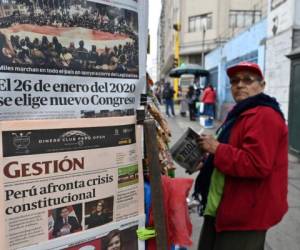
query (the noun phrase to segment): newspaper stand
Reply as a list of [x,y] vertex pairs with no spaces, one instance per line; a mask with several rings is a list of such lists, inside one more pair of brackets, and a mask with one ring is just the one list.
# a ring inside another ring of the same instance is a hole
[[[143,200],[137,196],[143,193],[141,168],[132,174],[128,164],[141,165],[140,151],[136,141],[134,111],[139,106],[138,99],[143,90],[143,82],[146,72],[146,56],[148,0],[111,0],[77,1],[73,0],[63,5],[64,1],[40,3],[36,1],[1,1],[0,6],[11,10],[16,8],[22,10],[17,13],[7,12],[0,19],[5,24],[1,29],[2,46],[6,53],[2,55],[0,74],[3,81],[0,84],[1,100],[6,100],[0,106],[0,147],[2,163],[8,165],[13,157],[18,158],[18,166],[27,166],[23,176],[17,176],[21,171],[16,169],[16,177],[0,177],[1,205],[0,249],[69,249],[89,249],[86,244],[93,245],[90,249],[101,249],[106,237],[112,231],[137,227],[130,231],[139,246],[135,233],[136,228],[144,226]],[[156,136],[155,120],[144,120],[145,141],[151,183],[153,215],[155,223],[157,250],[167,250],[167,233],[164,214],[163,194]],[[4,188],[5,180],[11,190],[14,184],[15,192],[24,196],[11,197],[10,204],[25,207],[23,219],[20,210],[8,226],[5,215]],[[109,198],[109,221],[90,228],[84,220],[90,216],[95,207],[103,207],[103,200]],[[119,186],[118,179],[122,180],[123,174],[118,172],[118,168],[124,166],[127,179],[136,184],[135,202],[126,200],[126,193],[118,193]],[[72,212],[80,227],[71,232],[71,219],[61,219],[62,233],[58,236],[53,234],[55,222],[64,208],[65,213]],[[98,25],[98,19],[88,26],[82,20],[84,13],[95,17],[97,13],[108,22],[118,21],[118,25],[106,29],[103,24]],[[75,177],[84,176],[86,170],[90,174],[80,180],[83,184],[79,187],[56,191],[47,191],[54,185],[74,185]],[[68,9],[72,23],[69,27],[64,21],[52,19],[52,12],[63,16]],[[120,58],[113,57],[107,62],[101,51],[113,50],[118,45]],[[45,38],[47,45],[51,36],[53,48],[36,48],[31,41],[38,41]],[[65,202],[38,207],[35,202],[57,199],[61,200],[69,195]],[[134,147],[116,154],[113,150],[97,151],[120,145]],[[62,173],[63,178],[58,179],[58,171],[44,171],[50,160]],[[16,53],[20,39],[26,41],[26,53]],[[108,135],[121,136],[127,134],[120,144],[114,142]],[[122,206],[115,209],[117,197],[125,196]],[[108,117],[124,116],[121,125]],[[33,177],[32,182],[22,183],[18,177]],[[123,56],[132,58],[131,63],[124,67]],[[125,125],[131,128],[109,130],[103,129]],[[3,156],[3,146],[12,151],[11,155]],[[93,188],[86,184],[91,179],[96,183]],[[38,181],[34,179],[47,172],[47,176]],[[116,210],[124,208],[125,213],[116,215]],[[105,184],[113,186],[106,189],[97,187]],[[3,133],[7,134],[7,144],[3,143]],[[77,197],[86,197],[81,199],[71,199],[72,192]],[[134,211],[129,211],[128,204],[135,206]],[[26,174],[30,167],[40,165],[38,169],[34,167]],[[81,152],[80,157],[74,156],[77,151]],[[126,242],[130,244],[131,237],[127,237]],[[98,170],[102,170],[103,176],[98,175]],[[107,139],[107,145],[99,141]],[[74,177],[66,171],[74,171]],[[41,17],[40,24],[34,21]],[[64,162],[69,169],[63,169]],[[102,156],[108,161],[100,161]],[[104,123],[98,119],[107,119]],[[22,222],[18,223],[18,218],[22,218]],[[76,215],[77,209],[81,219]],[[124,25],[119,24],[124,19]],[[30,196],[28,190],[33,190]],[[132,249],[129,244],[126,249]]]
[[[149,95],[145,94],[141,94],[140,101],[140,105],[145,107],[145,109],[137,109],[137,124],[143,125],[144,129],[144,134],[145,158],[149,176],[150,181],[151,197],[152,212],[154,221],[154,226],[156,234],[155,240],[157,249],[162,250],[167,250],[168,248],[166,223],[165,216],[164,199],[161,178],[161,169],[160,162],[158,157],[159,153],[157,139],[157,123],[155,119],[149,117],[152,117],[147,110],[148,100]],[[145,85],[149,88],[148,84]],[[153,99],[149,102],[152,103]]]
[[161,178],[160,165],[158,155],[158,150],[156,138],[156,132],[157,134],[156,128],[155,121],[152,119],[144,121],[145,138],[146,152],[148,164],[149,171],[152,201],[153,215],[155,223],[156,241],[157,249],[162,250],[167,250],[167,236],[165,219],[164,215],[164,211],[163,194],[162,189]]

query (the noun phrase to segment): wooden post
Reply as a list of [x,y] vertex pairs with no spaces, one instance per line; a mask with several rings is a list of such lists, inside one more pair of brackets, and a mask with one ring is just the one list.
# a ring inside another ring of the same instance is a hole
[[164,200],[161,181],[161,172],[159,160],[158,156],[159,154],[156,137],[157,134],[155,122],[154,120],[146,120],[144,123],[145,134],[146,150],[146,158],[148,159],[151,191],[151,196],[153,212],[153,216],[155,225],[154,224],[157,235],[156,238],[157,249],[162,250],[168,250],[167,235],[165,219],[164,212]]

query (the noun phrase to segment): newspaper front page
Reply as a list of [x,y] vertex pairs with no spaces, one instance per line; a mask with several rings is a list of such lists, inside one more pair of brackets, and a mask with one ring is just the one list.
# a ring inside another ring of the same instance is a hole
[[185,132],[172,147],[171,149],[171,153],[173,158],[181,167],[185,168],[187,172],[191,174],[198,170],[199,164],[203,161],[205,154],[199,147],[197,141],[198,137],[199,139],[199,134],[189,127]]
[[146,0],[90,0],[86,1],[68,0],[55,0],[51,1],[0,1],[0,9],[7,10],[1,12],[0,21],[0,120],[81,118],[132,115],[139,104],[140,94],[144,91],[146,79],[147,7]]
[[17,249],[60,238],[102,227],[111,223],[118,222],[144,214],[143,201],[143,181],[140,151],[136,142],[142,140],[136,137],[135,117],[119,117],[117,118],[104,118],[61,120],[16,121],[12,122],[4,121],[0,122],[0,129],[1,161],[2,169],[0,186],[1,236],[0,249]]

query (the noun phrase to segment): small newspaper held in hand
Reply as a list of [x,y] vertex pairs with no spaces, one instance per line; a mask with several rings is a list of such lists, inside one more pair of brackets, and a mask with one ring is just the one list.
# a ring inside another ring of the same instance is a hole
[[202,161],[204,152],[200,149],[197,143],[197,139],[199,136],[199,134],[189,127],[186,131],[180,138],[172,147],[171,149],[171,153],[173,158],[181,167],[185,168],[187,172],[191,174],[192,173],[196,172],[201,161]]

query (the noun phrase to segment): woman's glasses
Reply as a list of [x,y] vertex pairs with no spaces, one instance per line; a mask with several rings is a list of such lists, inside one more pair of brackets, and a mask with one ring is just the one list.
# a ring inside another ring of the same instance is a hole
[[247,76],[243,78],[236,77],[230,78],[230,83],[231,85],[235,85],[239,84],[240,80],[241,81],[245,84],[247,85],[251,85],[253,82],[258,81],[260,80],[256,78],[247,77]]

